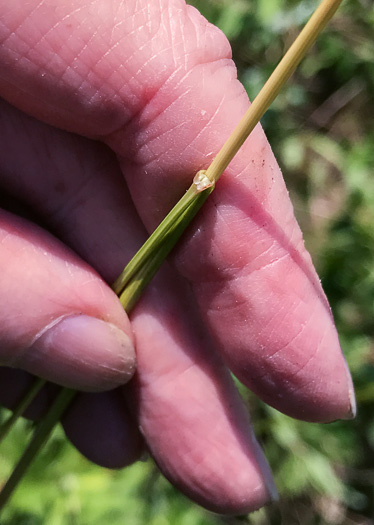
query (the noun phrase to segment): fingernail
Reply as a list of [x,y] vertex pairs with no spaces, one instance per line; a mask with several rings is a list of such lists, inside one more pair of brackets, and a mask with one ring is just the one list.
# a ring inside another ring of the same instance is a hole
[[348,386],[348,393],[349,409],[346,415],[347,416],[342,419],[347,419],[347,420],[355,418],[357,411],[357,407],[354,388],[353,382],[350,371],[348,365],[345,360],[345,367]]
[[[253,433],[252,439],[256,455],[257,462],[261,470],[264,484],[267,490],[268,496],[268,502],[276,502],[279,498],[277,490],[272,473],[264,455],[263,451]],[[266,502],[263,503],[266,504]]]
[[135,372],[135,351],[129,336],[113,324],[85,315],[75,315],[66,317],[46,328],[35,338],[31,348],[27,351],[25,368],[30,372],[67,387],[88,391],[102,391],[114,388],[129,381]]
[[352,389],[349,390],[349,394],[350,408],[351,409],[350,414],[350,419],[352,419],[356,417],[357,411],[357,407],[354,389],[353,390],[353,386],[352,385]]

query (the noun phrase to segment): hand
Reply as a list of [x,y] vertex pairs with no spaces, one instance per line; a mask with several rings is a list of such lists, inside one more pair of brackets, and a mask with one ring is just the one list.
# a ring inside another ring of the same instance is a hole
[[[197,171],[207,167],[248,106],[246,94],[237,80],[226,37],[180,0],[142,1],[55,2],[51,0],[7,3],[0,1],[1,116],[0,184],[5,211],[0,214],[0,320],[1,363],[89,393],[81,395],[64,420],[67,435],[85,455],[100,464],[116,467],[127,465],[141,455],[142,439],[132,418],[134,413],[149,450],[165,475],[194,500],[217,512],[244,513],[264,505],[274,494],[273,479],[252,432],[249,419],[226,367],[266,402],[289,415],[311,421],[328,421],[352,417],[355,411],[353,387],[340,347],[329,307],[302,240],[280,171],[259,125],[229,167],[172,256],[144,294],[129,320],[109,286],[151,231],[183,193]],[[4,403],[11,404],[30,378],[26,373],[3,368],[0,396]],[[137,374],[128,386],[116,388],[128,381],[134,370],[134,345],[137,359]],[[19,210],[28,220],[17,217],[12,211]]]

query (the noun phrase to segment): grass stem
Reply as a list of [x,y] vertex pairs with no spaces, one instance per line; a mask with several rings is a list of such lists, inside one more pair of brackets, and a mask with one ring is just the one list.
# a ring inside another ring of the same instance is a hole
[[238,151],[277,96],[296,68],[315,41],[320,32],[323,30],[338,8],[343,0],[323,0],[271,75],[241,120],[210,165],[206,172],[206,176],[212,181],[216,182],[227,167]]
[[0,444],[6,437],[18,420],[34,399],[46,382],[42,379],[36,378],[32,386],[26,393],[17,406],[13,411],[13,412],[0,428]]
[[2,510],[33,460],[49,436],[56,423],[61,417],[73,398],[77,393],[73,390],[62,388],[59,392],[55,400],[51,406],[47,414],[38,424],[28,445],[12,473],[0,492],[0,511]]

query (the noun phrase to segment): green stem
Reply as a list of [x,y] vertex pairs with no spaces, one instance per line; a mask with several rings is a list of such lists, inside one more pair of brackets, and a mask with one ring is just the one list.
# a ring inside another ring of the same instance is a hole
[[51,406],[47,414],[38,424],[34,432],[30,442],[8,480],[0,492],[0,511],[2,510],[15,489],[33,460],[47,439],[56,423],[61,417],[73,398],[77,393],[72,390],[64,388],[59,393],[53,404]]
[[[145,288],[154,276],[183,233],[214,188],[214,184],[200,192],[196,192],[196,189],[191,186],[184,196],[188,196],[187,204],[180,207],[178,206],[183,199],[176,205],[139,251],[137,255],[143,256],[143,248],[149,252],[144,255],[144,263],[132,268],[132,262],[136,255],[125,269],[120,278],[126,283],[125,287],[119,296],[121,303],[128,314],[132,309]],[[164,232],[162,237],[160,237],[159,230]],[[131,274],[127,275],[129,265]],[[189,195],[194,191],[192,199]],[[147,249],[143,247],[148,243]],[[153,239],[157,240],[153,244]]]
[[45,383],[44,379],[37,378],[30,389],[21,400],[8,419],[0,428],[0,443],[4,440],[10,431],[17,421],[22,415],[26,409],[31,403],[44,385]]

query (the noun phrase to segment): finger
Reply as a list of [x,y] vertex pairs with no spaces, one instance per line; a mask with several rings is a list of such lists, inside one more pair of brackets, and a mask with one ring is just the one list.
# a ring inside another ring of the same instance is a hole
[[0,350],[0,363],[4,365],[22,369],[59,384],[84,390],[106,390],[127,382],[134,373],[135,359],[130,324],[116,296],[91,268],[55,239],[36,226],[7,212],[0,210],[0,337],[2,342]]
[[[5,64],[2,91],[4,97],[31,113],[57,125],[94,137],[104,137],[120,156],[138,210],[148,228],[152,228],[186,186],[187,179],[209,162],[248,105],[244,91],[237,82],[226,39],[180,1],[156,4],[115,3],[117,26],[113,33],[114,17],[103,2],[100,16],[76,0],[53,11],[46,3],[27,3],[27,10],[6,10],[3,28],[4,42],[1,51]],[[201,220],[182,247],[176,260],[179,269],[192,283],[204,314],[229,365],[238,377],[269,403],[289,414],[311,420],[327,420],[351,416],[354,411],[353,389],[326,300],[303,243],[281,175],[262,133],[258,128],[227,171],[214,196],[205,207]],[[32,56],[25,57],[24,42],[33,49]],[[59,58],[51,60],[51,49],[59,50]],[[101,28],[92,35],[92,26]]]
[[[117,165],[113,170],[113,155],[109,155],[105,148],[68,135],[35,122],[1,101],[1,131],[10,150],[1,156],[2,181],[8,192],[27,203],[28,215],[36,215],[39,220],[43,214],[49,219],[49,226],[54,232],[66,237],[70,236],[71,244],[81,249],[82,254],[93,263],[109,281],[113,281],[125,264],[126,250],[134,252],[139,243],[123,236],[125,231],[120,210],[127,205],[120,196],[121,190],[115,187],[109,208],[100,205],[100,199],[106,190],[100,183],[95,197],[88,184],[87,193],[94,213],[90,214],[85,208],[84,180],[89,179],[93,164],[99,172],[114,171],[114,178],[122,182]],[[138,459],[143,447],[139,432],[125,405],[114,392],[92,396],[81,396],[74,401],[64,421],[65,430],[69,438],[79,451],[89,459],[103,466],[116,468],[125,466]],[[0,402],[9,408],[16,406],[20,398],[28,389],[33,379],[23,372],[0,367]],[[25,415],[39,420],[46,412],[52,398],[44,388]],[[24,214],[24,209],[12,198],[12,207]],[[79,210],[78,227],[74,220],[74,207],[74,202]],[[106,217],[110,214],[115,225],[108,224]],[[42,186],[46,191],[39,195],[35,189]],[[69,178],[79,183],[69,188]],[[130,214],[126,224],[129,229],[132,223]],[[42,160],[47,150],[47,162]],[[71,165],[70,159],[74,159],[76,166]],[[106,239],[100,244],[97,239]]]
[[112,283],[117,277],[145,239],[146,233],[136,213],[121,174],[116,157],[104,144],[96,142],[52,128],[26,115],[0,99],[0,132],[4,142],[0,152],[0,188],[6,189],[8,195],[24,204],[37,220],[70,246],[86,261],[90,263],[108,283]]
[[[199,322],[194,317],[189,294],[179,288],[169,271],[162,282],[160,276],[153,284],[155,291],[146,293],[137,309],[135,335],[138,340],[137,353],[142,360],[139,385],[138,404],[139,421],[147,443],[165,475],[191,497],[207,507],[222,512],[242,512],[257,508],[275,495],[269,470],[252,432],[248,416],[221,362],[213,357],[214,351],[208,338],[199,331]],[[106,162],[105,181],[107,185],[102,185],[100,163],[96,164],[94,152],[98,145],[82,141],[77,164],[75,155],[71,155],[71,141],[66,134],[26,118],[8,107],[4,114],[18,138],[17,145],[31,145],[22,138],[24,131],[31,138],[32,150],[42,151],[46,136],[50,138],[48,159],[41,170],[26,147],[15,158],[22,157],[26,166],[20,166],[10,158],[12,170],[19,171],[26,184],[29,177],[36,187],[42,188],[39,205],[32,198],[27,200],[43,215],[48,197],[49,206],[54,202],[59,213],[55,215],[50,207],[45,215],[58,229],[61,221],[64,227],[62,236],[90,258],[97,252],[97,260],[92,263],[102,266],[104,275],[110,273],[114,265],[120,265],[130,246],[144,240],[144,231],[135,218],[122,184],[118,184],[118,168]],[[100,433],[82,431],[82,415],[74,409],[70,414],[72,421],[68,429],[68,436],[73,438],[71,430],[75,432],[74,441],[85,454],[102,465],[114,460],[104,454],[106,450],[120,450],[123,445],[120,433],[113,432],[101,443]],[[62,183],[75,195],[77,182],[81,185],[79,175],[85,176],[86,171],[90,173],[89,184],[85,189],[90,198],[80,206],[68,205],[68,213],[63,213],[64,206],[71,201],[54,199],[53,184]],[[122,249],[112,261],[100,255],[110,251],[111,234],[105,235],[105,231],[118,233]],[[61,158],[64,150],[65,156],[61,178],[40,180],[40,173],[59,173],[54,160]],[[168,397],[165,393],[169,385],[180,385],[178,396]],[[112,427],[117,425],[116,416],[121,417],[116,405],[110,409]],[[8,127],[4,137],[11,150],[13,140]],[[97,423],[96,416],[83,426],[93,430]],[[181,370],[190,369],[186,383],[180,380]],[[183,427],[190,430],[182,440],[179,435]],[[154,295],[161,297],[163,307],[153,300]],[[170,441],[172,434],[178,437],[171,448]],[[208,459],[206,465],[200,462],[202,455]],[[98,223],[103,217],[106,230]],[[100,195],[100,206],[96,201],[95,195]],[[30,187],[23,197],[30,197]],[[225,446],[229,447],[230,454],[224,453]],[[170,298],[171,289],[176,299]],[[196,384],[200,387],[197,397]],[[6,174],[6,162],[2,172]],[[181,461],[188,456],[190,461]],[[173,314],[171,323],[170,310]],[[160,355],[160,348],[165,355]]]
[[206,330],[202,329],[196,311],[189,307],[188,289],[176,280],[172,270],[166,267],[149,287],[131,317],[136,337],[138,364],[135,385],[139,423],[150,450],[161,470],[172,483],[194,500],[208,509],[223,514],[244,514],[255,510],[277,497],[276,491],[269,468],[251,427],[246,407],[240,398],[228,371],[217,355]]
[[126,467],[139,459],[144,452],[144,442],[120,392],[116,389],[108,392],[94,393],[80,393],[63,418],[62,423],[67,436],[78,450],[88,459],[103,467],[116,469]]

